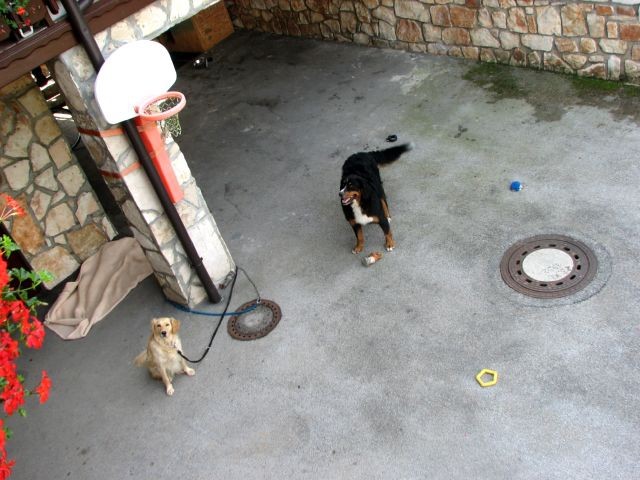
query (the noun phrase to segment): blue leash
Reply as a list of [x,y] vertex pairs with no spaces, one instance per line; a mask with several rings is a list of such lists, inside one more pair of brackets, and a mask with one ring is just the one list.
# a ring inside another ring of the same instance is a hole
[[[191,363],[199,363],[205,358],[209,351],[220,326],[225,316],[230,315],[240,315],[251,311],[257,308],[260,303],[260,294],[255,284],[244,269],[236,265],[224,311],[222,313],[212,312],[197,311],[176,303],[169,301],[174,307],[186,312],[201,315],[220,317],[211,336],[207,347],[199,359],[195,360],[190,359],[179,350],[178,353],[183,359]],[[255,290],[257,295],[256,304],[239,312],[227,312],[229,305],[230,305],[238,274],[238,271],[242,271],[249,282],[251,283]]]
[[200,315],[216,317],[231,316],[238,316],[247,313],[256,309],[258,305],[253,305],[241,311],[233,312],[220,313],[216,312],[210,312],[195,310],[192,309],[171,301],[168,302],[174,306],[174,307],[184,312]]

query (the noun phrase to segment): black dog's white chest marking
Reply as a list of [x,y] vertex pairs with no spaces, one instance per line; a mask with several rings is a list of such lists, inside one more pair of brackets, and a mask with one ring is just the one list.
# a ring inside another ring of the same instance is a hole
[[357,200],[354,200],[350,205],[354,214],[354,218],[356,223],[362,225],[366,225],[370,223],[374,222],[374,218],[367,216],[362,210]]

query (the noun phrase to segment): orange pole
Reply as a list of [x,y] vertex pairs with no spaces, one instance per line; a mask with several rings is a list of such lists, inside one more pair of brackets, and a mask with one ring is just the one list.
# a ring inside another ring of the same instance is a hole
[[160,130],[155,121],[145,121],[141,117],[137,116],[135,120],[141,138],[159,176],[171,200],[174,204],[183,199],[184,194],[177,180],[164,145]]

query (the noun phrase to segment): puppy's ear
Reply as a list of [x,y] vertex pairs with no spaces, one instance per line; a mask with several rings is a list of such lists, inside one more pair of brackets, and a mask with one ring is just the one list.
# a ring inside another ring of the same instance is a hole
[[181,323],[180,322],[178,319],[172,318],[171,317],[170,323],[171,321],[172,329],[172,333],[177,334],[180,328]]
[[152,318],[150,322],[150,324],[152,332],[155,331],[155,326],[156,318]]

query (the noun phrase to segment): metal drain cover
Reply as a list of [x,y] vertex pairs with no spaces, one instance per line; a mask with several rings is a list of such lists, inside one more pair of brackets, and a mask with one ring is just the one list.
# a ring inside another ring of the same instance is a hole
[[500,265],[501,276],[507,285],[517,291],[526,295],[537,298],[558,298],[570,295],[584,288],[595,276],[598,264],[596,256],[591,249],[581,242],[566,236],[556,235],[539,235],[520,241],[511,247],[505,254]]
[[230,336],[239,340],[254,340],[265,336],[275,328],[281,319],[281,309],[275,302],[264,299],[260,299],[259,303],[255,300],[246,303],[237,308],[238,311],[242,311],[252,307],[256,308],[244,314],[231,316],[227,324],[227,329]]

